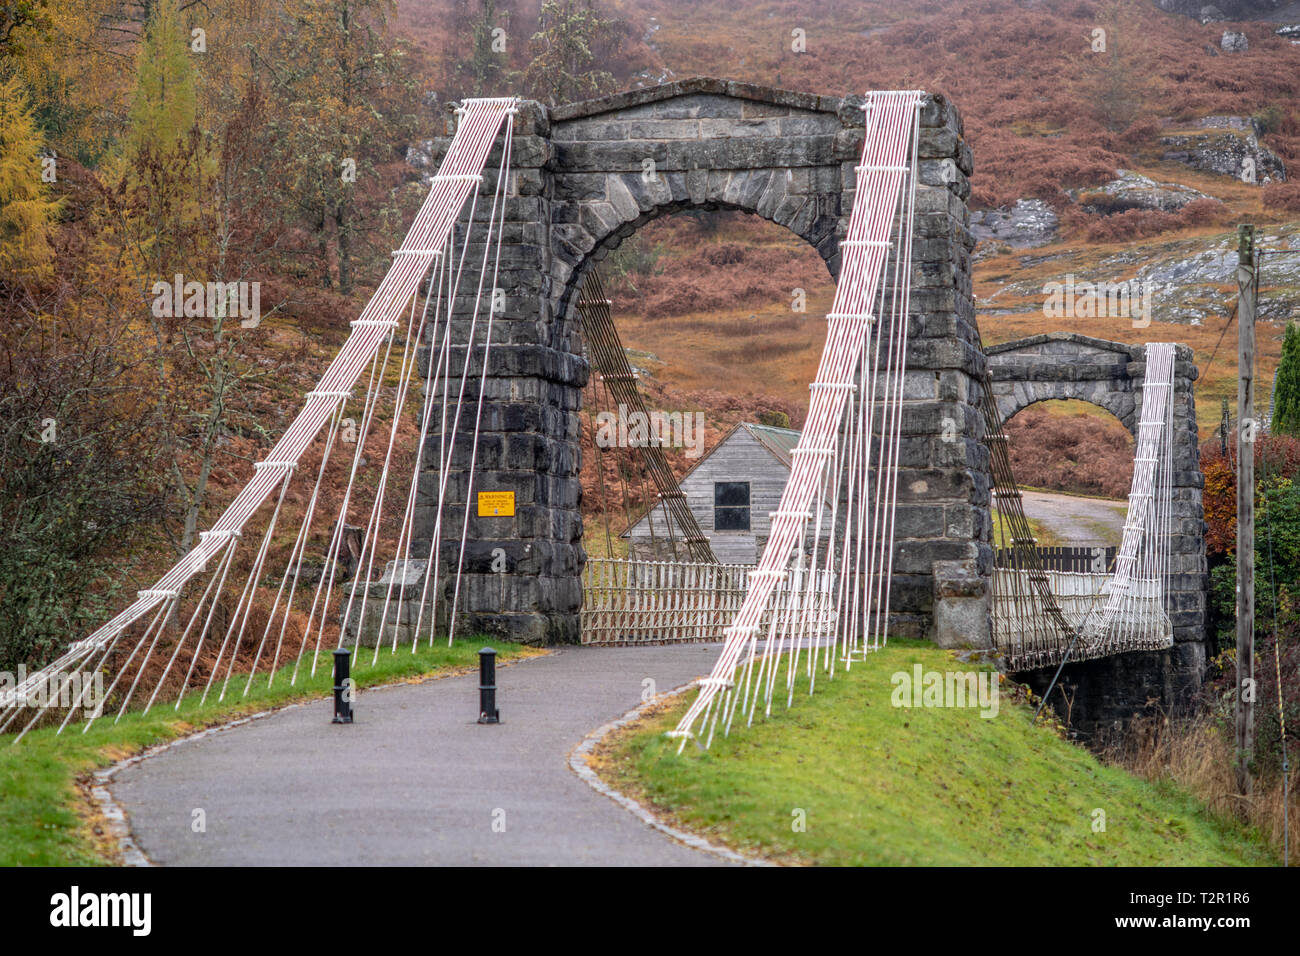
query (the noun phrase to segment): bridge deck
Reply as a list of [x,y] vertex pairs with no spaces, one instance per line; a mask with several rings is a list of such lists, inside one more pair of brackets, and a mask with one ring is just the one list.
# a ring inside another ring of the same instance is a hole
[[[1068,650],[1070,660],[1084,660],[1134,651],[1166,649],[1174,644],[1171,623],[1163,605],[1162,591],[1159,580],[1135,579],[1129,584],[1133,599],[1124,605],[1103,630],[1097,627],[1101,612],[1115,584],[1111,574],[1064,571],[1034,571],[999,568],[994,571],[994,596],[992,612],[994,645],[1012,670],[1025,670],[1060,664]],[[1082,636],[1073,643],[1040,602],[1024,599],[1035,574],[1046,575],[1047,584],[1068,624]]]
[[[742,602],[751,566],[694,563],[590,559],[584,569],[583,644],[617,645],[716,641],[734,617]],[[1074,661],[1134,651],[1163,649],[1172,646],[1172,631],[1157,581],[1137,579],[1131,585],[1135,597],[1098,636],[1073,643],[1041,603],[1027,598],[1033,571],[999,568],[995,573],[992,612],[994,646],[1014,671],[1059,664],[1067,650]],[[1068,625],[1084,635],[1095,631],[1099,613],[1114,586],[1111,574],[1044,570],[1046,581]],[[833,597],[837,588],[837,577],[822,572],[816,599],[805,614],[805,634],[812,638],[833,632]],[[980,635],[971,634],[972,643],[978,643]],[[769,617],[760,629],[766,634]]]

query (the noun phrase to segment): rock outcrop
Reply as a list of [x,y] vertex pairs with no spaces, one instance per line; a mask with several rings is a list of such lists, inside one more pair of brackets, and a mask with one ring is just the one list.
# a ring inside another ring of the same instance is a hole
[[1213,4],[1206,4],[1201,0],[1154,0],[1159,8],[1168,12],[1181,14],[1198,19],[1203,23],[1222,20],[1237,21],[1267,19],[1274,17],[1292,5],[1292,0],[1218,0]]
[[1056,213],[1046,202],[1036,199],[1020,199],[1013,206],[989,210],[971,211],[971,232],[978,241],[989,241],[1015,248],[1033,248],[1051,243],[1057,238],[1059,223]]
[[1220,42],[1220,46],[1223,51],[1232,53],[1241,52],[1245,52],[1249,46],[1247,37],[1244,33],[1233,31],[1225,31],[1222,35]]
[[[1088,249],[1069,249],[1051,255],[1049,260],[1021,255],[1017,264],[1020,269],[1035,268],[1051,260],[1056,276],[1074,275],[1079,281],[1112,282],[1134,279],[1151,290],[1152,317],[1155,321],[1200,325],[1210,316],[1223,316],[1230,308],[1234,292],[1225,294],[1224,288],[1234,289],[1237,258],[1235,233],[1226,232],[1216,235],[1144,241],[1119,250],[1098,261]],[[1300,222],[1265,229],[1258,238],[1259,247],[1271,250],[1261,266],[1258,311],[1260,320],[1279,324],[1300,316]],[[1030,296],[1042,295],[1043,279],[1038,272],[1031,278],[1016,279],[992,290],[976,304],[982,314],[1013,314],[1019,309],[1008,304]]]
[[1196,131],[1163,136],[1160,141],[1166,150],[1161,158],[1180,162],[1196,170],[1235,177],[1262,185],[1286,180],[1286,171],[1282,160],[1259,141],[1257,130],[1249,118],[1237,116],[1209,116],[1201,120]]
[[1166,212],[1177,212],[1193,201],[1209,198],[1206,194],[1190,187],[1174,183],[1163,183],[1129,170],[1118,170],[1119,178],[1096,188],[1072,190],[1068,194],[1087,211],[1108,214],[1134,209],[1154,210]]

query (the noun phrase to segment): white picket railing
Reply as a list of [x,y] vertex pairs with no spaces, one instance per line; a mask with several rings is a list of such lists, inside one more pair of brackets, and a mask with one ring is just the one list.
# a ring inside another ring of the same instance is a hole
[[[1116,582],[1112,574],[1047,570],[1043,572],[1065,618],[1080,633],[1092,635],[1072,648],[1071,659],[1082,660],[1135,650],[1156,650],[1168,647],[1172,639],[1171,621],[1164,606],[1163,589],[1159,579],[1133,578],[1127,582],[1127,601],[1102,625],[1098,625]],[[1060,662],[1060,631],[1038,603],[1026,599],[1030,571],[1004,568],[994,570],[992,619],[995,646],[1013,669],[1029,669]]]
[[[583,572],[582,643],[612,645],[722,640],[723,632],[741,606],[754,566],[677,562],[607,559],[588,559]],[[804,569],[791,569],[790,576],[780,587],[804,592],[805,598],[800,612],[814,636],[829,635],[833,626],[834,575],[819,571],[815,579]],[[765,617],[762,625],[765,633],[771,618]],[[784,602],[774,602],[775,607],[784,607]]]

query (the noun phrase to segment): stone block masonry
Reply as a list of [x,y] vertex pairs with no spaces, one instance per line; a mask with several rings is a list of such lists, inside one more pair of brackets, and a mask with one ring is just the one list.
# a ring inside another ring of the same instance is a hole
[[[444,572],[455,570],[465,506],[471,507],[457,630],[532,643],[577,642],[583,562],[578,411],[589,370],[579,351],[575,300],[587,272],[646,221],[689,208],[743,210],[784,226],[816,248],[834,278],[853,201],[864,134],[863,97],[824,97],[701,77],[548,110],[532,101],[522,105],[515,130],[498,285],[500,292],[472,492],[466,501],[473,419],[445,427],[436,401],[428,445],[455,442],[449,501],[436,532],[434,506],[440,477],[433,468],[420,475],[415,555],[427,558],[436,533]],[[898,545],[892,601],[894,634],[933,636],[935,608],[934,562],[967,580],[959,600],[987,600],[991,560],[987,455],[980,441],[977,382],[984,369],[971,292],[968,181],[973,162],[957,109],[941,97],[929,96],[922,109],[913,255],[907,274],[913,288]],[[515,515],[480,518],[472,500],[482,491],[513,491]],[[475,298],[478,276],[466,274],[457,301],[466,317]],[[494,172],[484,178],[479,218],[496,185]],[[463,343],[470,327],[457,315],[455,332]],[[470,231],[472,258],[483,229]],[[454,394],[460,381],[438,382]],[[441,614],[450,605],[448,593],[440,595]]]
[[[1137,714],[1152,714],[1189,704],[1207,666],[1206,622],[1208,583],[1199,449],[1193,385],[1198,375],[1189,347],[1177,346],[1174,370],[1170,573],[1165,581],[1175,644],[1170,650],[1132,653],[1067,665],[1062,675],[1062,690],[1053,692],[1052,704],[1063,714],[1068,711],[1074,727],[1086,736],[1127,721]],[[1034,336],[988,348],[995,403],[1003,422],[1027,406],[1043,400],[1070,399],[1086,401],[1110,412],[1135,436],[1140,419],[1145,365],[1144,348],[1060,331]],[[1039,693],[1046,691],[1056,668],[1046,668],[1017,675]]]
[[[861,96],[827,97],[701,77],[551,109],[525,102],[516,120],[500,271],[501,309],[496,317],[473,487],[468,494],[473,420],[443,427],[436,402],[426,461],[447,441],[455,443],[449,502],[438,530],[433,509],[440,477],[432,468],[420,476],[415,554],[426,558],[437,535],[444,574],[455,569],[466,505],[471,508],[457,631],[545,645],[578,641],[583,554],[578,414],[589,369],[581,356],[575,303],[586,275],[641,224],[688,208],[743,210],[785,227],[816,249],[834,278],[838,273],[865,129]],[[972,293],[969,198],[972,157],[957,108],[933,94],[922,107],[912,257],[903,274],[911,289],[890,634],[929,638],[947,646],[990,646],[987,614],[992,566],[989,459],[983,439],[982,379],[989,360],[981,346]],[[516,505],[512,516],[478,516],[473,498],[482,491],[513,491]],[[1198,593],[1195,546],[1185,557],[1189,606],[1204,601]],[[458,301],[467,316],[474,301],[477,276],[465,275]],[[1179,619],[1180,646],[1196,647],[1197,621]],[[1108,355],[1101,364],[1120,362],[1132,377],[1141,357]],[[1130,394],[1119,407],[1121,416],[1134,414],[1138,396]],[[486,178],[479,201],[491,202],[495,173]],[[470,328],[457,315],[456,339],[464,343]],[[440,615],[449,607],[450,589],[439,597]],[[468,236],[481,253],[481,228]],[[438,381],[454,394],[461,383]],[[1194,455],[1181,462],[1195,472]]]
[[[471,509],[458,630],[542,645],[576,642],[581,601],[582,531],[578,411],[589,370],[578,346],[575,299],[587,272],[645,222],[686,208],[741,209],[788,228],[816,249],[835,278],[852,205],[865,125],[861,96],[833,98],[700,77],[552,109],[526,102],[517,117],[498,281],[501,307],[495,322],[472,493],[467,496],[473,420],[445,428],[436,402],[425,458],[435,463],[439,443],[454,441],[455,455],[441,527],[434,529],[439,474],[431,468],[421,474],[415,536],[417,557],[428,558],[437,532],[444,572],[455,570],[465,505]],[[906,273],[913,288],[898,544],[892,600],[894,633],[932,637],[935,615],[934,562],[968,579],[961,601],[987,599],[991,559],[987,455],[980,441],[976,383],[985,368],[971,295],[970,156],[957,109],[939,96],[929,96],[920,115],[919,170],[913,256]],[[513,516],[478,516],[472,499],[479,492],[514,492]],[[478,279],[469,273],[461,283],[454,332],[465,341]],[[492,172],[481,187],[480,216],[497,183]],[[469,233],[471,253],[482,248],[480,225]],[[455,394],[460,381],[438,383]],[[438,599],[445,614],[451,593]]]

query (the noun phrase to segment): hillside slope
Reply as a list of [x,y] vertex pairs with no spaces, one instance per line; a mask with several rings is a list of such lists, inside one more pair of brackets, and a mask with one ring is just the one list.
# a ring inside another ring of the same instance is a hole
[[995,714],[986,718],[974,707],[896,707],[891,704],[897,674],[974,670],[933,646],[895,642],[828,682],[819,679],[816,695],[796,694],[792,709],[774,703],[772,717],[715,737],[710,750],[676,753],[677,741],[666,738],[688,698],[608,741],[594,756],[598,771],[614,786],[652,805],[679,825],[740,850],[785,862],[836,865],[1255,865],[1274,863],[1258,839],[1171,786],[1149,784],[1098,760],[1043,725],[1031,726],[1032,709],[1002,693]]
[[[624,88],[702,73],[806,91],[840,94],[874,88],[920,87],[945,93],[961,108],[975,159],[972,209],[1015,209],[1018,202],[1037,202],[1052,227],[1029,248],[987,237],[977,250],[974,277],[979,326],[987,344],[1059,328],[1130,343],[1169,339],[1191,345],[1203,373],[1196,388],[1203,437],[1218,426],[1220,399],[1235,402],[1235,374],[1221,338],[1235,297],[1231,227],[1238,221],[1259,222],[1268,256],[1262,273],[1259,400],[1267,403],[1284,324],[1300,303],[1300,184],[1269,181],[1283,175],[1268,157],[1300,172],[1300,47],[1274,32],[1284,6],[1223,5],[1271,22],[1201,23],[1166,3],[1017,0],[924,0],[906,5],[875,0],[740,0],[736,3],[684,5],[663,0],[601,0],[600,9],[625,21],[627,38],[617,59],[601,63]],[[712,443],[738,420],[776,411],[800,425],[807,405],[806,383],[821,350],[823,329],[814,320],[834,292],[821,261],[796,240],[745,216],[723,214],[709,227],[706,214],[650,222],[610,261],[616,320],[653,400],[665,409],[705,411]],[[1073,275],[1080,281],[1150,282],[1154,321],[1149,325],[1111,318],[1052,319],[1043,314],[1043,285]],[[399,3],[399,22],[438,58],[454,57],[454,24],[422,7]],[[1261,175],[1255,183],[1194,165],[1223,161],[1221,142],[1257,141]],[[1041,469],[1022,477],[1029,484],[1114,494],[1123,480],[1109,446],[1079,450],[1098,470],[1116,475],[1114,488],[1064,481]],[[538,5],[531,0],[496,6],[510,11],[508,59],[517,68],[525,64]],[[1247,35],[1248,50],[1230,54],[1219,47],[1225,28]],[[1198,157],[1173,159],[1172,137],[1191,137]],[[808,313],[794,312],[791,297],[803,289]],[[1214,116],[1236,117],[1223,128],[1200,125]],[[1105,50],[1093,50],[1098,29],[1104,30]],[[507,74],[501,89],[522,92]]]

